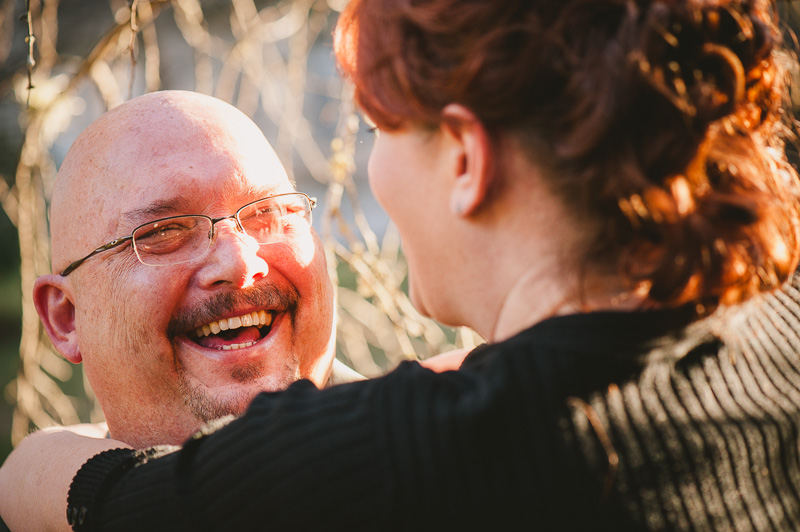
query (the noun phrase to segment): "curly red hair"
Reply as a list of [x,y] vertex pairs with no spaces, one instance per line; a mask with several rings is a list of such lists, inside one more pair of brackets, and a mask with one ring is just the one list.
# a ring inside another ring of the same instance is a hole
[[789,55],[782,47],[775,7],[770,0],[438,0],[351,0],[340,18],[335,37],[335,52],[344,75],[354,81],[356,102],[380,128],[391,130],[411,125],[438,126],[444,106],[455,102],[472,110],[492,133],[507,132],[523,137],[537,161],[546,161],[553,190],[593,229],[586,259],[611,261],[632,285],[647,287],[650,301],[671,305],[692,301],[712,306],[737,302],[783,283],[797,266],[800,243],[798,175],[785,158],[783,139],[791,134],[784,110],[786,104]]

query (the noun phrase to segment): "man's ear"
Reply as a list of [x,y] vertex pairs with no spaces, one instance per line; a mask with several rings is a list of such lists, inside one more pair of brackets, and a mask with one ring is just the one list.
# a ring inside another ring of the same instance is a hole
[[442,127],[452,138],[458,147],[455,162],[455,181],[451,191],[451,213],[460,216],[468,216],[475,212],[485,200],[493,178],[492,148],[489,136],[484,125],[472,111],[459,104],[449,104],[442,110]]
[[78,343],[75,322],[75,307],[72,296],[71,285],[67,279],[59,275],[44,275],[37,278],[34,285],[33,294],[34,305],[48,335],[56,349],[69,361],[76,364],[81,362],[82,358]]

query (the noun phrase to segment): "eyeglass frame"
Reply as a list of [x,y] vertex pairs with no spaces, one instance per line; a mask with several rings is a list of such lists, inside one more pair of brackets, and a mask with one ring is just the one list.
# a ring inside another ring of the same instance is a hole
[[[206,215],[198,214],[188,215],[190,214],[179,215],[162,218],[150,221],[140,225],[133,229],[129,236],[117,238],[106,244],[97,248],[84,257],[69,264],[59,275],[65,277],[75,270],[87,260],[92,257],[100,253],[117,247],[129,241],[133,242],[133,235],[141,228],[156,223],[189,216],[199,217],[207,219],[211,222],[211,230],[208,241],[213,242],[215,235],[215,227],[216,223],[228,219],[233,219],[236,223],[238,230],[245,234],[247,234],[242,225],[239,215],[241,211],[254,204],[263,201],[284,196],[295,195],[299,195],[303,196],[308,200],[310,207],[309,218],[317,203],[317,199],[302,192],[291,192],[273,195],[258,199],[248,203],[241,207],[233,214],[217,218],[213,218]],[[137,253],[137,260],[143,264],[148,265],[141,260]]]

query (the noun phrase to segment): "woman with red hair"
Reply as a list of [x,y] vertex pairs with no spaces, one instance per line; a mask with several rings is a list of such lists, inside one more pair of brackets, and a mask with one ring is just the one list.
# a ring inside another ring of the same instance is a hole
[[[449,530],[797,530],[800,526],[800,294],[792,283],[775,292],[795,271],[799,256],[798,175],[786,160],[783,142],[792,136],[786,114],[788,72],[795,59],[782,48],[775,5],[767,0],[350,0],[336,31],[336,55],[363,111],[379,128],[369,165],[370,187],[399,229],[408,263],[412,301],[422,312],[446,324],[470,326],[487,339],[457,370],[437,374],[408,362],[383,378],[322,390],[295,384],[287,392],[259,396],[244,417],[171,451],[109,450],[90,459],[73,479],[67,514],[77,530],[218,530],[222,529]],[[31,438],[12,455],[12,467],[59,444],[88,459],[94,451],[63,432]],[[72,470],[54,477],[61,493]]]

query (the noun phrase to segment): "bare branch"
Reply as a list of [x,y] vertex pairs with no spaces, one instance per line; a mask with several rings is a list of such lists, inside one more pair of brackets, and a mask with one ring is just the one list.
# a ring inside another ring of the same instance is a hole
[[130,39],[129,48],[131,65],[130,66],[129,88],[128,99],[132,98],[133,94],[133,85],[135,76],[136,62],[136,57],[135,46],[139,28],[137,24],[138,0],[131,0],[130,5]]
[[33,31],[33,20],[31,12],[31,0],[26,0],[26,9],[27,31],[26,41],[27,45],[27,77],[28,81],[26,106],[30,107],[30,97],[31,91],[34,87],[33,82],[33,69],[36,64],[34,56],[34,47],[35,39]]

